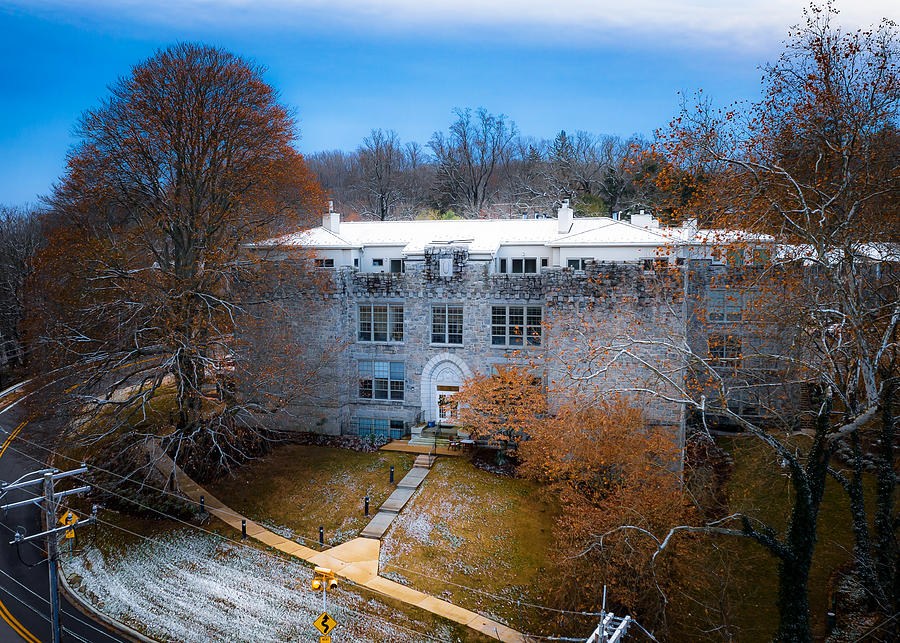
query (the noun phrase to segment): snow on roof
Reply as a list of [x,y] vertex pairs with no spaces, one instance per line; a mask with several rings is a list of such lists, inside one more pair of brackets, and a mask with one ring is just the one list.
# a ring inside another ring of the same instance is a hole
[[455,220],[414,220],[359,222],[339,222],[338,233],[320,226],[267,241],[259,245],[302,246],[319,249],[358,249],[364,247],[396,247],[406,256],[422,255],[428,246],[465,245],[471,254],[493,255],[503,245],[534,245],[554,247],[578,247],[633,246],[656,247],[663,245],[694,245],[734,243],[744,241],[770,242],[775,240],[767,235],[753,235],[731,230],[699,230],[689,225],[677,227],[640,226],[606,217],[574,218],[568,232],[560,233],[558,219],[477,219]]
[[645,246],[657,246],[670,243],[670,238],[660,232],[660,228],[641,227],[622,221],[602,217],[594,219],[578,219],[573,222],[573,227],[567,235],[556,235],[557,238],[548,241],[546,245],[555,247],[582,246],[636,245]]
[[325,249],[339,249],[384,246],[400,247],[405,255],[421,255],[429,245],[466,245],[472,254],[493,254],[502,245],[579,246],[635,245],[656,246],[671,242],[672,237],[659,228],[644,228],[604,217],[574,219],[568,232],[560,234],[558,221],[554,219],[417,220],[364,222],[340,222],[338,235],[321,226],[264,242],[269,245],[297,245]]

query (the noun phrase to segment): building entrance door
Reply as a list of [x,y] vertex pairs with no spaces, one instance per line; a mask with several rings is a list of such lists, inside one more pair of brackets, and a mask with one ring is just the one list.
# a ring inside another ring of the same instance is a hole
[[455,420],[457,416],[457,403],[453,400],[453,396],[459,391],[459,386],[441,385],[437,385],[438,415],[439,420],[443,422],[451,422]]

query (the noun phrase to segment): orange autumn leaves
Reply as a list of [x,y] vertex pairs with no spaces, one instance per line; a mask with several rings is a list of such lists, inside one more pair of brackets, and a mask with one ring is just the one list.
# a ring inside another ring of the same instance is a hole
[[604,585],[609,586],[618,603],[654,618],[662,611],[660,588],[674,583],[682,571],[670,567],[671,557],[667,555],[651,561],[657,542],[638,531],[623,531],[606,537],[602,548],[598,546],[601,535],[627,524],[663,537],[668,529],[689,520],[691,511],[682,499],[680,481],[681,451],[675,428],[649,426],[641,409],[631,400],[617,397],[591,402],[571,396],[555,408],[548,407],[546,390],[528,369],[517,367],[497,367],[494,377],[478,376],[468,382],[458,396],[460,422],[477,436],[498,438],[515,448],[519,474],[543,482],[559,496],[563,510],[555,528],[556,546],[552,558],[560,581],[555,583],[551,599],[559,608],[597,610]]

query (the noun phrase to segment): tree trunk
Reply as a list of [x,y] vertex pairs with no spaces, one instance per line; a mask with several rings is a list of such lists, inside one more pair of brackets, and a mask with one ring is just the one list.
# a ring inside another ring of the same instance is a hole
[[875,542],[874,563],[877,578],[886,598],[888,611],[892,614],[896,613],[896,607],[900,599],[900,586],[898,582],[900,571],[898,544],[895,529],[895,505],[896,475],[893,449],[897,437],[893,409],[895,382],[891,376],[884,379],[884,390],[882,400],[882,425],[880,437],[881,442],[876,477],[876,509],[874,519]]
[[854,538],[854,565],[857,576],[865,588],[870,609],[885,605],[885,594],[877,576],[872,556],[872,548],[863,488],[863,455],[858,431],[851,434],[851,442],[853,454],[853,473],[846,490],[849,496]]
[[816,434],[804,468],[795,462],[791,468],[791,479],[795,494],[795,499],[784,545],[777,554],[779,559],[779,628],[776,640],[782,643],[812,643],[809,619],[808,582],[811,563],[817,539],[817,518],[824,492],[831,450],[826,438],[832,406],[831,398],[828,394],[816,419]]
[[789,555],[779,560],[779,593],[778,606],[780,618],[778,634],[776,640],[782,643],[812,643],[812,638],[809,621],[808,582],[811,560],[812,546],[807,556],[805,552],[800,552],[799,556]]

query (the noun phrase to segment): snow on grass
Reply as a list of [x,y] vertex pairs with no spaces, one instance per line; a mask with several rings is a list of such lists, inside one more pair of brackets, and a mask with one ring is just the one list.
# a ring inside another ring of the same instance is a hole
[[[259,550],[184,530],[177,530],[114,552],[103,552],[95,548],[66,562],[64,570],[73,587],[107,614],[161,640],[187,643],[217,641],[257,642],[311,640],[318,635],[311,622],[322,612],[322,596],[309,589],[313,571],[303,565]],[[328,595],[328,612],[340,623],[335,632],[335,641],[346,642],[393,641],[410,643],[425,640],[423,636],[386,622],[376,616],[396,618],[384,604],[339,587]],[[403,618],[404,626],[422,632],[434,627]],[[449,640],[449,631],[428,633],[442,640]]]

